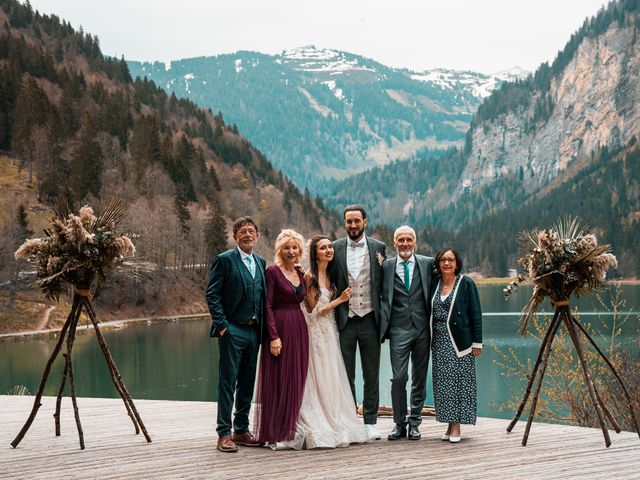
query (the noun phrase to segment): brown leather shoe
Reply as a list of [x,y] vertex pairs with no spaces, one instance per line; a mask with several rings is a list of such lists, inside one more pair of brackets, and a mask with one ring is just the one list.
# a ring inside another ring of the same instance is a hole
[[234,442],[231,435],[223,435],[218,438],[217,445],[217,449],[222,452],[229,453],[234,453],[238,451],[238,446]]
[[258,441],[254,435],[249,432],[245,432],[240,434],[233,434],[230,439],[238,445],[253,447],[261,446],[261,442]]

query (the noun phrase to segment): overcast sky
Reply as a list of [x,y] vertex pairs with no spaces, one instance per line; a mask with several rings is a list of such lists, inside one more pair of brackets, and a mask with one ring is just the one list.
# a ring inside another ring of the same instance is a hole
[[99,37],[103,54],[123,56],[130,60],[171,60],[248,50],[274,54],[286,49],[307,45],[337,49],[366,56],[389,66],[421,70],[438,67],[493,73],[518,65],[532,72],[541,62],[551,61],[587,17],[593,16],[607,2],[602,0],[320,0],[312,2],[304,0],[32,0],[31,5],[42,13],[52,13]]

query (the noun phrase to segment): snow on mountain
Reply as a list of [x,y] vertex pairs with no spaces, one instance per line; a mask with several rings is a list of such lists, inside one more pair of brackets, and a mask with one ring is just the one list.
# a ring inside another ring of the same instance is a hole
[[450,70],[441,68],[429,70],[422,72],[410,72],[408,75],[411,79],[435,85],[447,90],[461,89],[470,93],[475,97],[481,99],[487,97],[504,82],[527,78],[526,77],[531,73],[518,66],[511,69],[489,75],[475,72]]
[[337,74],[352,70],[368,71],[372,72],[376,70],[360,64],[358,59],[343,52],[330,49],[319,49],[314,46],[305,46],[284,51],[281,56],[283,62],[298,64],[294,69],[309,72],[321,72]]

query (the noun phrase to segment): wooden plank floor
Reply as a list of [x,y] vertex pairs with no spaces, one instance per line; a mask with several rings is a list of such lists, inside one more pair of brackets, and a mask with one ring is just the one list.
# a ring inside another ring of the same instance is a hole
[[[423,440],[415,442],[405,440],[390,442],[386,440],[334,450],[292,451],[272,451],[266,448],[242,448],[237,454],[223,454],[215,450],[216,403],[137,400],[136,405],[154,442],[148,445],[141,435],[137,437],[120,399],[80,398],[79,407],[87,450],[80,451],[70,399],[63,399],[62,436],[55,438],[53,416],[55,398],[46,397],[33,425],[16,450],[9,445],[26,419],[33,403],[33,397],[0,396],[0,479],[194,479],[205,478],[228,479],[316,479],[335,478],[364,479],[513,479],[640,479],[640,439],[633,433],[612,434],[612,446],[606,449],[600,430],[538,423],[534,423],[527,448],[520,445],[524,424],[519,424],[511,435],[505,432],[507,421],[480,417],[476,426],[464,428],[462,443],[452,444],[438,440],[444,429],[431,418],[425,418],[422,428]],[[391,418],[381,418],[378,427],[384,438],[392,426]]]

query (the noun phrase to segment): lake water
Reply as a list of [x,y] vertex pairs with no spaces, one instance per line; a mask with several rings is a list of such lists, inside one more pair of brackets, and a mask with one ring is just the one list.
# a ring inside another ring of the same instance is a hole
[[[133,398],[149,399],[215,401],[217,392],[217,341],[208,337],[210,322],[206,320],[137,325],[104,332],[107,341],[125,382]],[[522,337],[517,334],[518,313],[529,298],[531,290],[525,287],[505,303],[501,285],[479,285],[483,310],[484,350],[477,363],[479,416],[511,418],[513,411],[500,412],[495,408],[505,399],[513,399],[514,392],[520,395],[525,385],[502,375],[495,362],[498,358],[496,347],[503,351],[512,348],[522,360],[535,359],[539,346],[538,341],[530,337]],[[0,394],[4,394],[15,385],[25,385],[33,394],[37,389],[42,371],[56,340],[50,338],[0,342]],[[105,361],[92,331],[78,335],[74,347],[74,370],[78,395],[93,397],[118,397],[111,383]],[[571,301],[573,307],[578,306],[583,323],[590,323],[600,335],[596,338],[602,347],[608,346],[612,325],[611,317],[593,296]],[[637,316],[640,310],[640,286],[621,286],[620,296],[627,300],[623,310],[632,313],[623,327],[619,340],[637,356],[636,340],[638,333]],[[380,383],[380,404],[390,405],[390,371],[388,341],[382,351]],[[45,395],[56,395],[62,366],[61,355],[49,378]],[[427,404],[432,404],[431,384],[429,379]],[[362,391],[361,379],[358,379],[358,392]],[[544,308],[548,313],[551,307],[545,302]],[[613,290],[603,293],[606,300]]]

